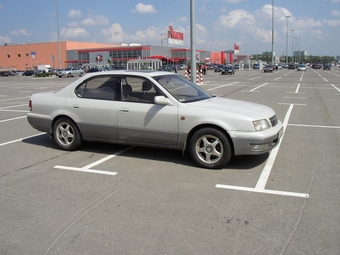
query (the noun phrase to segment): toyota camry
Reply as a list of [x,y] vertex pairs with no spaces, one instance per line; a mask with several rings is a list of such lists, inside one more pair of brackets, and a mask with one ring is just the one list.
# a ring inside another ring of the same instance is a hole
[[47,132],[61,149],[71,151],[80,149],[84,141],[93,141],[120,144],[174,149],[189,153],[193,161],[200,167],[211,169],[224,167],[233,156],[262,154],[271,150],[278,144],[283,133],[283,125],[271,108],[260,104],[249,102],[213,96],[208,93],[199,86],[177,74],[162,71],[140,71],[119,70],[115,71],[89,73],[56,92],[44,92],[33,94],[30,99],[29,104],[30,110],[27,116],[28,121],[32,127],[40,131]]

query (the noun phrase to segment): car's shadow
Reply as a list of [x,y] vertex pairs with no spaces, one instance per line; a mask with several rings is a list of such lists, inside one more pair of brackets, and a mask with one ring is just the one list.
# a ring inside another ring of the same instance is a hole
[[[131,149],[126,151],[119,156],[127,157],[161,161],[165,162],[169,162],[186,166],[193,167],[197,167],[191,159],[189,155],[183,156],[182,151],[166,149],[162,149],[145,147],[140,147],[136,146]],[[258,166],[262,164],[267,160],[269,153],[265,153],[265,154],[253,156],[237,156],[232,158],[229,162],[223,169],[229,169],[248,170]],[[90,152],[92,153],[113,154],[128,148],[130,146],[105,143],[91,142],[85,142],[79,151]],[[41,134],[43,135],[28,138],[23,140],[24,143],[30,144],[52,149],[61,150],[54,141],[48,134]]]

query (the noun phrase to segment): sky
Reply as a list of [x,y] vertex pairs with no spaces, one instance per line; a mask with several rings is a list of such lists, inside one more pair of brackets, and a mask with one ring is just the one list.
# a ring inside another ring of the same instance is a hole
[[[0,0],[0,45],[7,43],[36,43],[58,41],[58,26],[60,40],[117,44],[168,45],[165,39],[170,24],[175,31],[184,33],[184,45],[179,47],[190,48],[191,43],[190,32],[190,0],[81,0]],[[272,32],[274,26],[274,51],[277,56],[284,56],[287,49],[288,55],[292,55],[293,50],[307,51],[307,55],[328,56],[340,56],[340,0],[192,0],[194,4],[193,12],[195,18],[196,50],[218,51],[233,50],[235,43],[240,47],[239,54],[260,54],[267,51],[271,52],[272,46]],[[274,6],[274,22],[272,22],[272,6]]]

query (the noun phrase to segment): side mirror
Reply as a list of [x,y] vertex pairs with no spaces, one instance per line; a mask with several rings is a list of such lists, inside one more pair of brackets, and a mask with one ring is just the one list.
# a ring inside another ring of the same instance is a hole
[[154,103],[158,105],[173,105],[172,103],[169,99],[164,96],[156,96],[154,99]]

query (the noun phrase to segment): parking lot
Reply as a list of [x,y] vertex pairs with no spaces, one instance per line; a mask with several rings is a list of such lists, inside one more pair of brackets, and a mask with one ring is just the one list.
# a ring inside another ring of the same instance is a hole
[[267,254],[319,254],[340,255],[339,191],[340,171],[340,116],[339,112],[340,94],[340,69],[337,67],[329,71],[309,69],[305,72],[283,69],[270,74],[257,70],[236,70],[235,75],[222,75],[209,70],[199,85],[213,95],[261,103],[273,108],[284,125],[285,133],[279,145],[270,153],[259,156],[236,156],[223,170],[209,170],[196,167],[190,158],[179,151],[165,150],[98,143],[87,143],[80,150],[72,152],[60,150],[50,136],[31,128],[26,119],[30,95],[37,92],[58,90],[77,78],[62,78],[0,77],[0,153],[1,157],[0,184],[1,199],[0,208],[0,254],[240,254],[262,255]]

